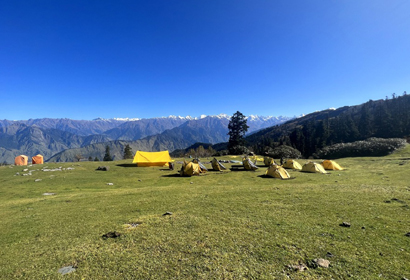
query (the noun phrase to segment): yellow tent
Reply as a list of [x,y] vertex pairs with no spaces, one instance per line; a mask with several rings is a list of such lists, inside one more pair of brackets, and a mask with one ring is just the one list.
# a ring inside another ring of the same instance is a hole
[[243,165],[246,170],[252,170],[254,171],[259,168],[248,158],[244,158],[243,161]]
[[256,156],[257,155],[250,155],[246,157],[249,158],[255,165],[257,162],[258,161],[264,161],[264,159]]
[[199,159],[193,159],[193,161],[191,162],[198,164],[201,169],[202,172],[205,172],[209,170],[201,163]]
[[305,172],[318,173],[328,173],[324,170],[323,166],[317,163],[313,162],[306,162],[308,163],[304,164],[301,171]]
[[282,165],[284,168],[300,170],[302,169],[302,167],[297,161],[290,159],[289,159]]
[[289,173],[282,167],[278,165],[274,164],[269,166],[265,173],[265,175],[276,178],[287,179],[291,178],[290,177]]
[[321,164],[324,168],[326,170],[343,170],[343,169],[339,164],[332,160],[324,160]]
[[184,161],[181,168],[180,173],[181,176],[187,176],[189,177],[195,175],[199,175],[202,171],[200,167],[197,163],[192,162],[188,162],[188,164],[184,159]]
[[273,158],[266,156],[265,156],[263,161],[264,161],[265,166],[269,166],[273,164],[274,164],[274,162]]
[[44,163],[43,158],[43,156],[39,154],[33,157],[32,158],[32,164],[42,164]]
[[24,155],[20,155],[16,157],[15,158],[15,163],[16,167],[18,164],[19,166],[23,165],[27,165],[28,163],[28,157]]
[[168,151],[154,152],[149,152],[137,151],[133,160],[133,163],[137,163],[138,168],[139,167],[156,166],[161,166],[168,165],[169,162],[173,162],[170,156]]
[[217,171],[221,171],[226,169],[226,167],[221,164],[216,158],[214,158],[211,163],[212,165],[213,170]]

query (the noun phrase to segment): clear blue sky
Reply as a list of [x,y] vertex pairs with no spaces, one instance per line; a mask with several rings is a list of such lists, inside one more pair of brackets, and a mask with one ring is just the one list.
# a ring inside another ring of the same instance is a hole
[[162,0],[94,1],[60,0],[0,0],[0,119],[59,118],[85,119],[123,117],[146,118],[173,115],[232,114],[238,110],[245,114],[294,116],[328,108],[360,104],[371,99],[375,100],[410,90],[410,0],[326,0],[316,1],[238,0],[176,1]]

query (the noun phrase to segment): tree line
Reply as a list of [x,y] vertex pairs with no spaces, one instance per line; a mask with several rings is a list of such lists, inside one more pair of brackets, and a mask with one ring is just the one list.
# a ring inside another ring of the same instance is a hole
[[280,133],[275,137],[271,137],[268,135],[262,136],[252,147],[259,152],[266,147],[285,144],[292,147],[300,151],[303,156],[307,158],[317,151],[327,146],[339,143],[346,143],[363,140],[373,137],[384,138],[403,138],[410,135],[410,96],[405,92],[400,97],[393,93],[391,98],[375,101],[371,100],[359,106],[355,106],[335,117],[330,117],[328,113],[318,119],[312,118],[296,126],[293,130]]

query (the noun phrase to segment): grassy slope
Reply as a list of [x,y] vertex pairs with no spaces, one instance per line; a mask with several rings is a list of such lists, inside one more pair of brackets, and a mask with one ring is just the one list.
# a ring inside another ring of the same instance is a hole
[[[410,278],[410,238],[404,235],[410,231],[410,196],[409,169],[410,147],[383,158],[348,158],[337,161],[348,170],[332,172],[328,175],[291,172],[295,179],[286,181],[259,177],[267,168],[260,168],[257,172],[229,171],[222,173],[210,172],[203,176],[184,178],[173,176],[176,172],[151,167],[141,168],[118,166],[130,161],[103,163],[93,162],[45,164],[50,167],[72,167],[76,169],[52,172],[33,171],[31,176],[14,176],[17,172],[24,173],[22,167],[0,167],[0,247],[3,253],[0,259],[0,279],[238,279],[242,278],[267,279],[365,279],[391,279]],[[290,270],[287,266],[310,261],[315,258],[325,258],[331,260],[331,267],[298,272]],[[56,271],[67,264],[79,267],[75,272],[62,276]],[[122,232],[121,238],[104,240],[100,236],[110,231]],[[98,165],[110,165],[109,172],[95,171]],[[125,223],[142,223],[134,229],[127,229]],[[350,229],[338,225],[345,221],[351,223]],[[55,192],[56,196],[43,196],[43,192]],[[161,216],[167,211],[173,212],[172,216]],[[40,169],[44,166],[31,166],[30,170]],[[326,257],[327,252],[333,253],[334,257]]]

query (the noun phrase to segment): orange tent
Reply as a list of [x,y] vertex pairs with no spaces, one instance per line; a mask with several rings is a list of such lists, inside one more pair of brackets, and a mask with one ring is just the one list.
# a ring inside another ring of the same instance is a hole
[[20,155],[16,157],[15,158],[15,165],[27,165],[28,163],[28,157],[24,155]]
[[39,154],[33,157],[32,158],[32,164],[41,164],[45,163],[43,161],[43,156]]

